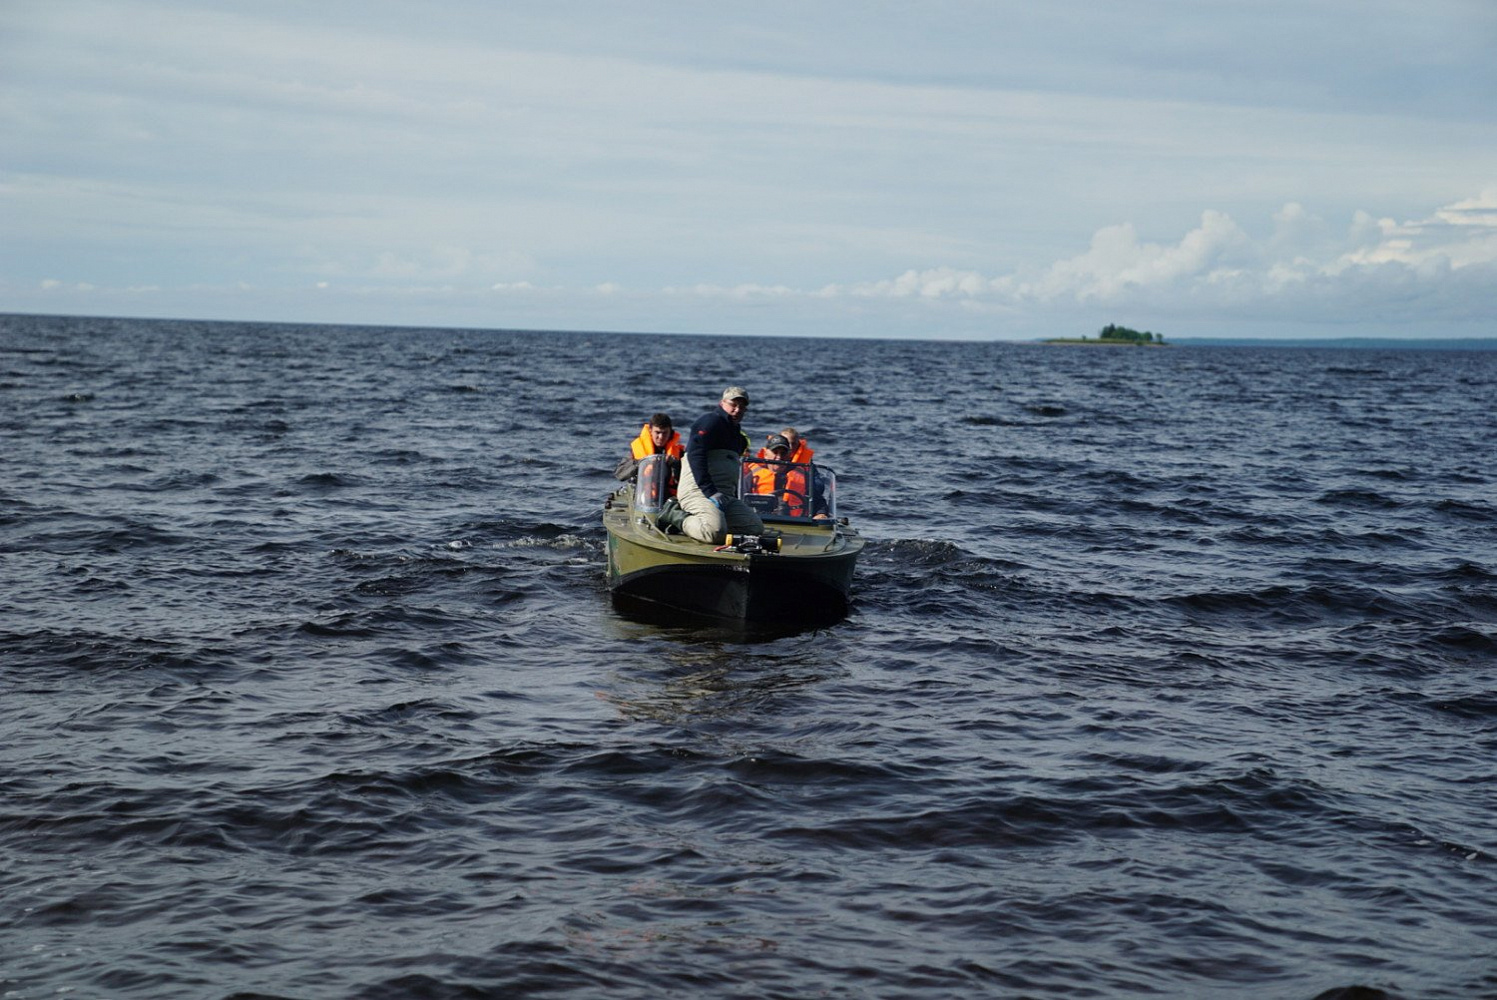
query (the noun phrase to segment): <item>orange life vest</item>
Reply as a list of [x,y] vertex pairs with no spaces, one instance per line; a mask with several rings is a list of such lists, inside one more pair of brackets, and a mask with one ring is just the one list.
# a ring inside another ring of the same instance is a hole
[[[656,453],[651,433],[651,425],[647,422],[642,428],[640,434],[631,444],[632,457],[637,460]],[[681,443],[679,433],[673,430],[672,434],[661,451],[675,458],[681,458],[684,454],[684,447]]]
[[[795,449],[784,460],[804,464],[811,464],[814,452],[806,443],[804,439],[800,439]],[[763,459],[772,459],[776,457],[766,448],[759,448],[756,457]]]
[[808,495],[805,472],[799,468],[777,465],[759,465],[752,468],[754,493],[772,496],[781,491],[787,491],[780,498],[786,505],[786,512],[792,516],[802,516],[805,512],[805,505]]

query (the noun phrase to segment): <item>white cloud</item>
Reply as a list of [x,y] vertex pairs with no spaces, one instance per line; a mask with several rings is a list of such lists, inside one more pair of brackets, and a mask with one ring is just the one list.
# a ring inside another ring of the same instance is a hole
[[744,301],[753,299],[799,297],[806,294],[802,291],[783,285],[770,286],[752,283],[745,283],[733,286],[721,286],[709,284],[699,284],[687,287],[667,287],[661,291],[668,296],[711,298],[723,298]]
[[1458,201],[1437,211],[1435,217],[1455,225],[1463,225],[1497,227],[1497,187],[1493,187],[1474,198]]
[[1450,317],[1497,316],[1497,190],[1439,208],[1426,218],[1400,223],[1357,212],[1341,239],[1327,243],[1325,224],[1298,203],[1288,203],[1272,215],[1270,235],[1256,241],[1225,212],[1204,211],[1199,224],[1173,243],[1142,241],[1131,223],[1099,229],[1085,253],[1054,262],[1027,279],[1017,273],[992,276],[951,266],[907,270],[896,277],[803,290],[747,283],[734,286],[703,285],[666,289],[666,294],[747,299],[903,300],[935,304],[953,302],[968,310],[1000,312],[1030,308],[1112,305],[1244,315],[1282,315],[1295,309],[1321,320],[1333,320],[1338,310],[1353,318],[1417,301],[1419,310],[1440,309],[1441,296],[1448,296]]
[[1172,246],[1139,241],[1132,223],[1103,228],[1094,237],[1088,253],[1053,264],[1040,279],[1032,282],[1015,282],[1015,297],[1045,301],[1065,297],[1081,300],[1108,300],[1131,288],[1152,288],[1191,279],[1209,279],[1233,254],[1248,249],[1250,240],[1230,217],[1220,211],[1205,211],[1200,225]]
[[822,290],[822,294],[833,297],[844,294],[859,298],[911,298],[936,299],[953,296],[976,296],[989,293],[997,287],[996,283],[971,270],[961,270],[950,267],[940,267],[921,270],[907,270],[896,278],[855,284],[844,289],[837,286],[828,286]]
[[[612,302],[627,314],[694,300],[763,311],[772,308],[816,316],[819,329],[840,314],[864,323],[873,315],[967,317],[980,324],[1075,314],[1100,307],[1165,316],[1342,325],[1359,322],[1431,323],[1497,320],[1497,191],[1496,187],[1402,222],[1358,210],[1340,231],[1300,203],[1287,203],[1269,216],[1258,239],[1223,211],[1209,210],[1175,241],[1143,240],[1133,224],[1121,223],[1097,230],[1085,251],[1038,267],[993,274],[949,265],[908,269],[890,278],[802,287],[753,281],[666,286],[652,293],[613,280],[584,286],[537,285],[529,280],[491,280],[486,274],[516,264],[502,255],[489,260],[461,246],[438,246],[412,257],[386,250],[348,264],[327,264],[314,287],[325,295],[337,294],[368,301],[441,303],[465,308],[495,293],[514,303]],[[161,294],[161,285],[100,287],[87,282],[48,278],[35,285],[41,293]],[[712,324],[695,321],[697,330],[727,321],[718,311]],[[238,280],[223,287],[243,292],[251,285]],[[660,329],[658,320],[634,325]]]
[[1386,218],[1371,222],[1368,216],[1359,216],[1354,227],[1358,245],[1344,254],[1327,270],[1336,274],[1350,267],[1395,263],[1419,270],[1459,269],[1476,266],[1497,264],[1497,187],[1472,198],[1461,200],[1440,208],[1426,218],[1399,222]]

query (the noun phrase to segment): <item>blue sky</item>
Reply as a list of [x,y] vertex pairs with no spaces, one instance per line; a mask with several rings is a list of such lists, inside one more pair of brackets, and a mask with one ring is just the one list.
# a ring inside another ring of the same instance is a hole
[[1108,321],[1183,336],[1497,336],[1497,4],[1488,0],[1161,0],[873,3],[366,2],[5,0],[0,14],[0,311],[480,327],[980,339],[1090,333]]

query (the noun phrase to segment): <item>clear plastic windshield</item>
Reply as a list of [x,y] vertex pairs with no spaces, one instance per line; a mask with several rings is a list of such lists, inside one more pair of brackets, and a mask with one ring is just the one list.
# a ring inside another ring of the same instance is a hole
[[764,520],[813,522],[836,519],[835,474],[830,468],[814,464],[745,457],[742,463],[740,482],[740,496]]
[[663,507],[665,500],[671,495],[671,464],[663,453],[647,456],[640,460],[637,467],[634,505],[640,512],[657,512]]

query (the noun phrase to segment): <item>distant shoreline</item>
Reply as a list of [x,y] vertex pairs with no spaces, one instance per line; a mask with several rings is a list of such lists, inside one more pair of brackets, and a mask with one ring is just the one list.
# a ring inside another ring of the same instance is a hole
[[[236,325],[295,327],[305,329],[345,329],[417,332],[489,332],[573,336],[613,336],[720,337],[725,335],[689,331],[610,329],[519,328],[515,327],[333,321],[322,320],[308,321],[273,319],[233,319],[180,316],[151,316],[111,314],[35,312],[0,309],[0,326],[8,320],[123,322],[154,322],[174,324]],[[1350,337],[1328,338],[1302,337],[1266,338],[1176,336],[1162,344],[1136,346],[1209,347],[1242,347],[1458,350],[1481,352],[1497,351],[1497,337],[1436,337],[1427,339],[1400,337]],[[1018,346],[1046,346],[1050,340],[1074,340],[1079,346],[1080,338],[986,337],[977,336],[951,337],[815,335],[775,333],[733,333],[726,336],[747,340],[843,342],[988,343]],[[1130,341],[1117,346],[1134,346]],[[1084,344],[1097,342],[1089,337]]]
[[1330,338],[1244,338],[1176,337],[1169,342],[1174,345],[1197,347],[1281,347],[1339,349],[1407,349],[1491,351],[1497,350],[1497,338],[1404,338],[1354,337]]
[[1038,342],[1045,345],[1068,346],[1091,346],[1141,348],[1156,348],[1172,346],[1173,342],[1155,342],[1129,341],[1117,339],[1085,338],[1050,338]]
[[1149,344],[1074,338],[1050,338],[1013,342],[1036,346],[1168,347],[1208,347],[1324,349],[1469,351],[1482,352],[1497,351],[1497,338],[1380,338],[1376,337],[1302,338],[1175,337],[1166,342]]

